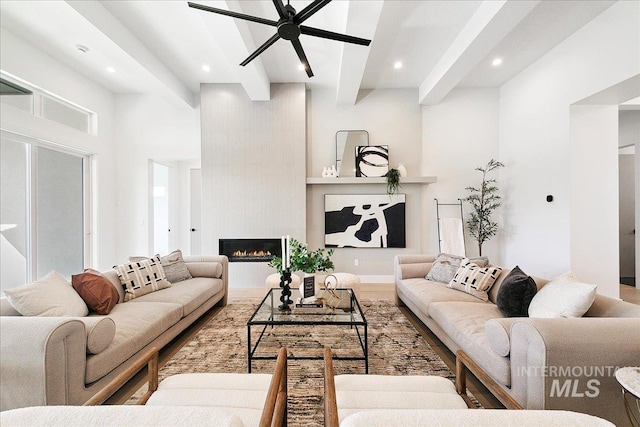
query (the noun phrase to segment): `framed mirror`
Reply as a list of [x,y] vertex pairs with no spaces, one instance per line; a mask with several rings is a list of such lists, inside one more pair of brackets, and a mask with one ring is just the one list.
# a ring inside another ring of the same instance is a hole
[[369,135],[367,131],[363,130],[341,130],[336,133],[336,162],[335,162],[339,177],[356,177],[356,146],[369,146]]

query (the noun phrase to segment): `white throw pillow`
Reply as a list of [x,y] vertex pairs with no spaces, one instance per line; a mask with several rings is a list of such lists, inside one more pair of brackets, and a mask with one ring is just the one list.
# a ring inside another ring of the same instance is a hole
[[537,293],[532,300],[528,310],[529,317],[536,318],[582,317],[588,311],[594,300],[597,286],[593,284],[580,283],[572,272],[568,272],[559,276],[541,288]]
[[52,271],[40,280],[15,288],[5,289],[4,291],[11,305],[23,316],[74,317],[83,317],[88,315],[88,309],[85,303],[78,293],[74,290],[70,282],[58,272]]

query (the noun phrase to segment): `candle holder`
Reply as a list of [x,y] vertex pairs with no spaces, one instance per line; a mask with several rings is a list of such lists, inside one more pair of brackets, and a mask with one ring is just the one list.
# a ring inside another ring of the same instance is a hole
[[283,303],[277,308],[281,311],[291,311],[289,306],[294,302],[290,299],[291,293],[290,285],[292,281],[290,268],[285,270],[283,270],[280,279],[280,286],[282,290],[280,301]]

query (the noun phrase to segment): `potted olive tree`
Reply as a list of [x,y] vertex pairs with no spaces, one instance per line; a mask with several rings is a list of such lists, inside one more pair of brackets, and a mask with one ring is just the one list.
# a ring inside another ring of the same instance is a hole
[[471,235],[478,243],[479,256],[482,256],[482,245],[497,233],[498,228],[498,224],[491,219],[493,212],[502,204],[501,200],[501,196],[497,194],[498,190],[495,179],[491,179],[487,178],[487,174],[495,170],[504,166],[501,162],[491,159],[485,167],[477,167],[476,170],[482,172],[482,181],[480,187],[468,187],[466,188],[471,194],[464,199],[471,204],[472,210],[470,217],[467,222],[468,229]]

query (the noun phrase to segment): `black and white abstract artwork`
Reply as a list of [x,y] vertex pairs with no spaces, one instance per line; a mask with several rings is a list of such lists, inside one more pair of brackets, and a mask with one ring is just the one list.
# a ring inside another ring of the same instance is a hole
[[356,146],[356,177],[382,177],[388,172],[389,166],[389,151],[388,146],[384,145],[380,146]]
[[383,248],[406,248],[405,221],[405,194],[397,194],[392,196],[385,195],[325,195],[325,247]]

